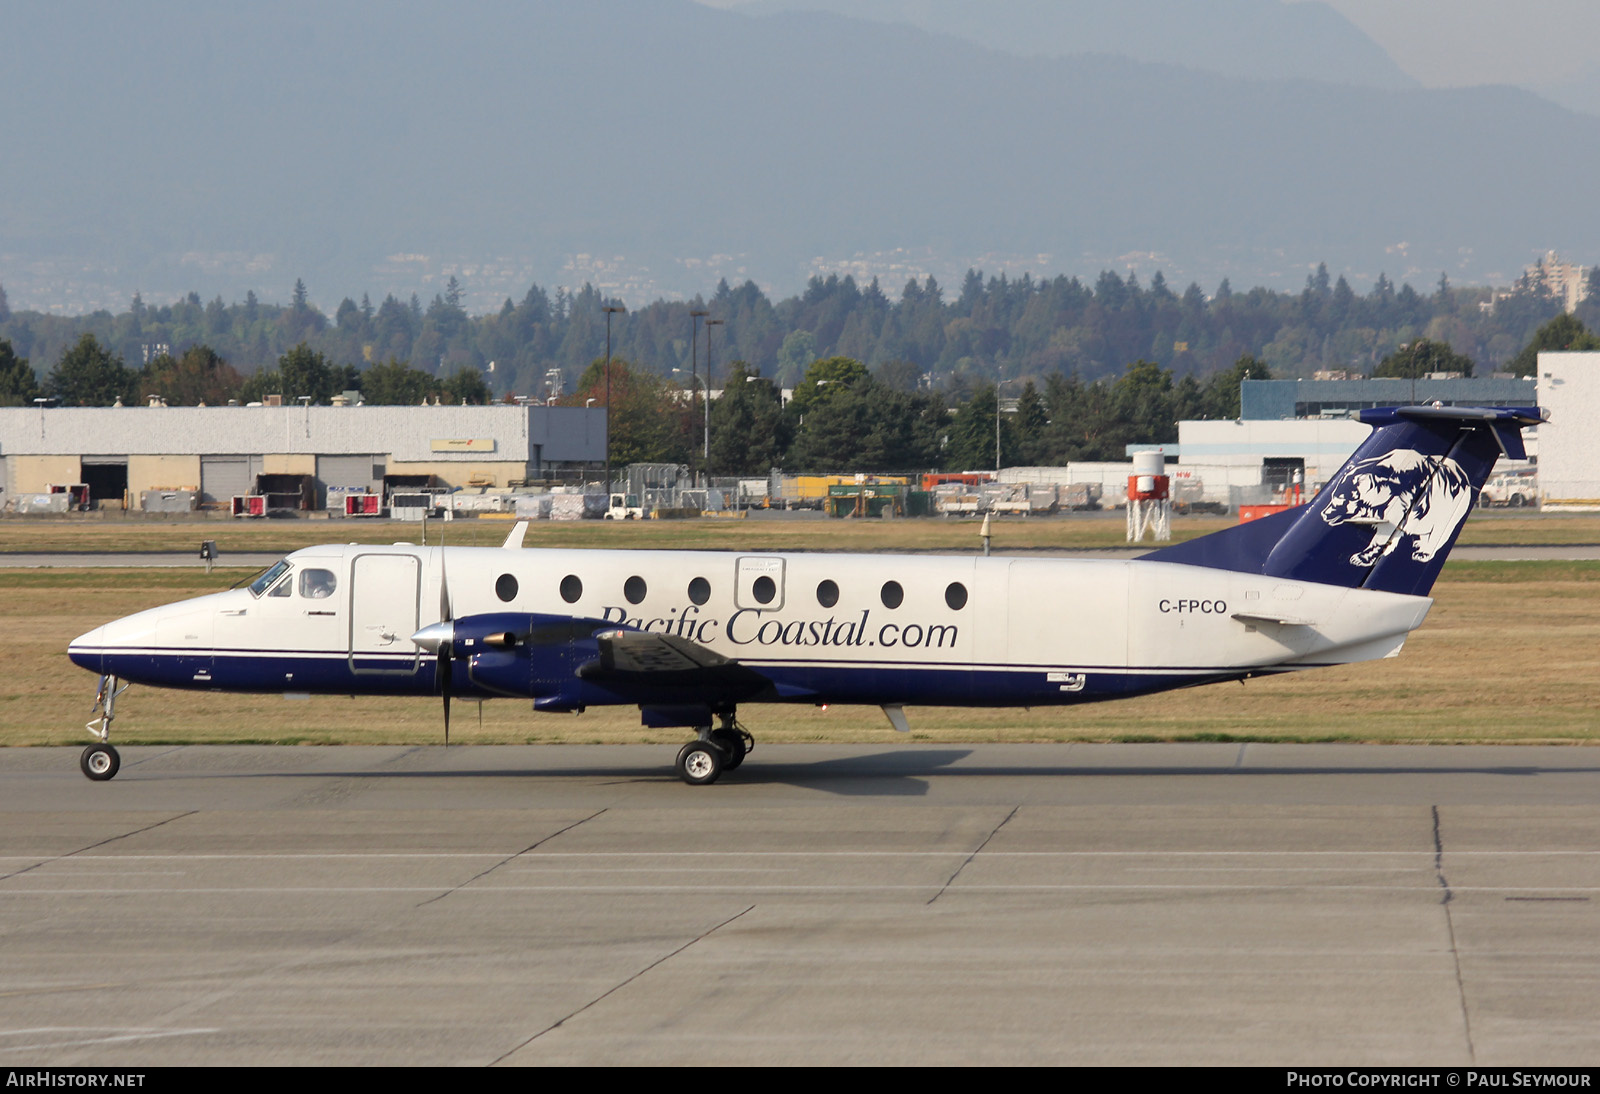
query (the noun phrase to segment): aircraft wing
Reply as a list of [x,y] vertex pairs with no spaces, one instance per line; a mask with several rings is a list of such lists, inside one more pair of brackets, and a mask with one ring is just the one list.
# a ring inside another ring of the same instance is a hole
[[596,635],[600,656],[581,666],[577,673],[580,679],[614,687],[627,684],[684,686],[696,685],[714,692],[734,694],[751,694],[771,687],[771,682],[763,675],[688,639],[673,635],[616,629]]

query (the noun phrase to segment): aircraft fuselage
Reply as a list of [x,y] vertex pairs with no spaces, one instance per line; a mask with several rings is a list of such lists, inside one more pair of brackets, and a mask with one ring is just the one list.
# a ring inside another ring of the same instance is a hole
[[106,624],[71,643],[70,658],[85,669],[155,686],[257,692],[432,695],[438,688],[436,662],[411,636],[444,616],[440,560],[444,560],[451,615],[462,625],[480,617],[510,632],[566,624],[563,641],[525,641],[517,665],[505,665],[506,651],[481,650],[453,664],[455,693],[464,697],[521,696],[556,711],[606,703],[693,704],[695,689],[637,674],[627,688],[579,670],[595,656],[589,636],[612,629],[682,638],[755,672],[771,684],[744,701],[1016,706],[1092,701],[1252,675],[1392,656],[1431,606],[1429,598],[1159,562],[1004,557],[504,549],[337,545],[297,550],[270,581],[159,607]]

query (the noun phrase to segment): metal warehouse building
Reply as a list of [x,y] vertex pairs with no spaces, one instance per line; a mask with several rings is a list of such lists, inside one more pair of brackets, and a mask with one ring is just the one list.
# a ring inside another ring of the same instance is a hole
[[1538,430],[1543,436],[1540,454],[1540,491],[1546,508],[1600,509],[1600,437],[1595,426],[1600,420],[1600,352],[1543,351],[1538,354],[1538,405],[1550,412],[1550,424]]
[[440,485],[504,487],[544,479],[562,471],[602,464],[606,455],[606,414],[603,408],[528,406],[291,406],[227,407],[0,408],[0,481],[9,497],[47,491],[50,486],[88,483],[95,499],[120,501],[126,496],[136,508],[144,491],[197,489],[204,503],[227,504],[234,495],[248,493],[259,475],[315,476],[318,507],[343,491],[380,491],[386,481],[432,479]]
[[1497,375],[1488,377],[1422,378],[1416,380],[1393,378],[1334,380],[1294,379],[1272,380],[1245,380],[1241,382],[1241,419],[1246,420],[1289,420],[1353,414],[1360,410],[1378,407],[1428,404],[1438,402],[1445,406],[1534,406],[1536,395],[1534,380]]

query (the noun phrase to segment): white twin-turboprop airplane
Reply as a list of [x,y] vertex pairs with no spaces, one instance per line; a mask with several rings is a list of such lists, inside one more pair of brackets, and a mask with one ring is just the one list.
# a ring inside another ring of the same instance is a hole
[[108,738],[117,696],[129,684],[239,692],[442,695],[447,738],[450,697],[531,699],[535,711],[570,712],[601,705],[638,705],[646,727],[690,727],[697,736],[679,751],[676,770],[690,784],[708,784],[743,762],[754,741],[734,718],[740,703],[879,704],[897,730],[906,730],[905,704],[999,707],[1087,702],[1395,655],[1432,606],[1427,594],[1498,456],[1523,458],[1521,428],[1543,420],[1537,408],[1448,408],[1435,405],[1364,411],[1374,431],[1320,493],[1304,506],[1129,560],[1020,559],[995,557],[521,549],[522,525],[498,548],[335,545],[297,550],[245,586],[152,609],[101,626],[70,643],[71,660],[102,677],[82,771],[93,780],[111,779],[121,763]]

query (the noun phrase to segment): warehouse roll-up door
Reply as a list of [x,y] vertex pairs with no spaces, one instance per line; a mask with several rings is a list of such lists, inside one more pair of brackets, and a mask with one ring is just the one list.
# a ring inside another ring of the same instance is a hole
[[385,457],[369,455],[351,456],[347,455],[331,456],[318,455],[316,459],[316,473],[321,504],[342,513],[346,494],[376,492],[381,489],[381,470],[375,471],[375,465],[382,466]]
[[232,497],[249,493],[254,484],[255,476],[261,472],[261,458],[257,457],[228,455],[230,456],[201,456],[201,478],[202,502],[227,505]]

